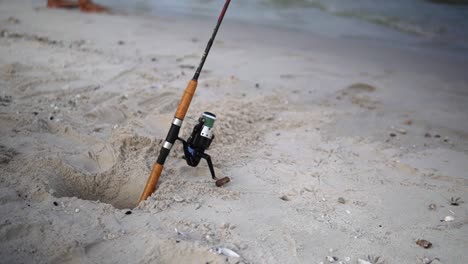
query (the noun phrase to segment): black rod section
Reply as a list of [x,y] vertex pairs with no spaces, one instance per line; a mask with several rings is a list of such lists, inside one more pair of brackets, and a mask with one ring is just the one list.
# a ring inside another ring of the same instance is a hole
[[221,23],[223,19],[230,2],[230,0],[226,0],[224,7],[218,18],[218,21],[214,29],[211,37],[207,44],[199,65],[192,79],[194,80],[198,80],[200,73],[201,72],[211,47],[213,43]]

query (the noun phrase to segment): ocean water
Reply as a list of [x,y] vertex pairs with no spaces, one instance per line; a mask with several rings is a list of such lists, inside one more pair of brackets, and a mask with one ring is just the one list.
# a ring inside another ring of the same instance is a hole
[[[232,0],[227,16],[229,19],[297,30],[335,36],[378,39],[416,43],[443,48],[468,50],[468,0]],[[96,0],[98,2],[129,11],[143,12],[163,16],[185,15],[196,16],[217,17],[225,0],[138,0],[134,1],[118,0]]]

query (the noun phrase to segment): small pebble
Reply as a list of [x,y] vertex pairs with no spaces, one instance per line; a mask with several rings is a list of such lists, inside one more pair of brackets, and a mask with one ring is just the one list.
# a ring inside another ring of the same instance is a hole
[[53,203],[54,206],[58,206],[58,204],[55,200]]
[[338,199],[338,203],[345,204],[346,202],[344,198],[343,197],[339,197]]
[[54,116],[50,116],[49,120],[50,118],[50,120],[54,120]]
[[405,123],[403,124],[410,125],[414,122],[410,119],[408,119],[403,122]]
[[195,207],[196,211],[197,210],[201,208],[201,204],[196,204]]
[[397,129],[397,132],[403,135],[404,135],[408,132],[404,129]]
[[424,137],[429,138],[431,138],[431,134],[429,133],[425,133]]
[[256,83],[255,86],[255,88],[259,88],[260,87],[259,83]]
[[396,137],[396,135],[397,134],[393,133],[388,134],[392,137]]
[[339,259],[337,257],[331,256],[327,256],[326,258],[328,262],[333,263],[337,261]]
[[437,207],[436,204],[432,203],[430,205],[429,203],[428,209],[431,210],[436,210]]
[[75,208],[75,213],[79,213],[80,211],[81,210],[77,208],[76,210]]
[[433,137],[438,138],[442,137],[441,136],[437,134]]
[[290,201],[290,198],[286,195],[284,195],[280,197],[281,200],[286,201]]
[[126,211],[125,214],[128,215],[132,214],[132,211]]
[[416,244],[422,247],[427,249],[428,248],[432,247],[432,243],[426,240],[422,239],[418,239],[416,242]]
[[118,41],[118,45],[123,45],[126,43],[124,41],[120,40]]

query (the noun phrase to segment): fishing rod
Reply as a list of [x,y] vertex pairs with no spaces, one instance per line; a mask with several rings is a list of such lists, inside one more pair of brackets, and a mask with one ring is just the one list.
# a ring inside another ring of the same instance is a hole
[[210,50],[230,2],[230,0],[226,0],[223,8],[219,16],[211,37],[208,42],[198,67],[193,77],[189,82],[179,103],[173,120],[165,141],[162,146],[156,162],[153,167],[142,194],[138,203],[147,199],[155,190],[166,159],[169,154],[172,147],[176,140],[180,140],[183,144],[184,153],[184,157],[189,166],[196,167],[202,158],[206,160],[208,164],[212,178],[216,181],[216,186],[222,186],[230,181],[229,177],[225,177],[220,179],[216,178],[210,156],[204,152],[208,149],[214,137],[212,131],[216,116],[209,112],[203,112],[199,119],[199,123],[194,128],[190,137],[186,141],[178,137],[181,126],[189,107],[198,83],[198,79]]

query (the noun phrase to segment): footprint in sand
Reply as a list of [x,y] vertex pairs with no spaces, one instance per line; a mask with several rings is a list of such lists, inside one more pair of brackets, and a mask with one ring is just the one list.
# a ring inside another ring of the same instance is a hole
[[94,119],[99,123],[118,124],[126,120],[127,116],[125,112],[117,106],[111,105],[107,105],[103,106],[99,106],[95,108],[86,114],[85,115],[86,117]]
[[2,145],[0,145],[0,165],[4,164],[8,164],[18,153],[13,149],[12,148],[8,148]]
[[363,83],[355,83],[340,91],[336,98],[336,99],[340,100],[344,97],[348,98],[352,104],[357,105],[362,108],[366,108],[367,109],[372,110],[377,108],[378,102],[370,97],[368,94],[375,92],[378,89],[374,86],[369,84]]

